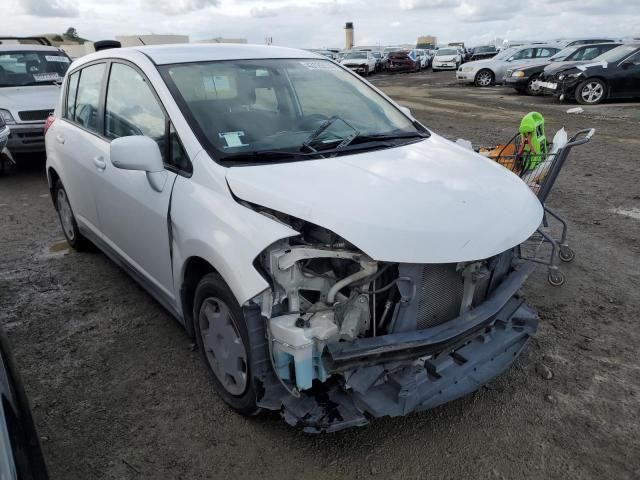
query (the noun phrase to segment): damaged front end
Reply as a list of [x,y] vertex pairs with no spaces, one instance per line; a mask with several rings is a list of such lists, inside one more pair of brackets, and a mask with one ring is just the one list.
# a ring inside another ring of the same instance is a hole
[[348,242],[325,229],[299,219],[274,212],[261,210],[267,215],[296,229],[300,236],[282,240],[266,249],[255,261],[271,287],[243,307],[248,329],[255,337],[252,342],[268,342],[264,355],[256,359],[253,374],[260,407],[280,411],[287,422],[311,432],[333,431],[366,424],[369,417],[397,416],[434,407],[472,392],[507,369],[522,350],[537,327],[537,314],[524,303],[518,291],[534,267],[517,259],[512,250],[478,261],[437,264],[415,264],[375,261]]

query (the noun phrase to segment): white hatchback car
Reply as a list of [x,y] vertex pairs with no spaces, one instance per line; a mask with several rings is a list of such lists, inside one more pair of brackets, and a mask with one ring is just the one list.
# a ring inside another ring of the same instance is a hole
[[537,327],[537,317],[517,293],[532,268],[518,259],[513,250],[536,230],[543,215],[539,201],[519,178],[501,166],[432,133],[406,111],[348,69],[312,52],[275,47],[226,45],[181,45],[112,49],[89,55],[73,63],[65,78],[63,93],[46,133],[48,183],[68,242],[79,250],[92,242],[125,269],[181,322],[198,343],[218,394],[232,407],[249,416],[263,409],[280,410],[287,422],[315,431],[331,431],[366,423],[369,416],[400,415],[433,407],[471,392],[509,367]]

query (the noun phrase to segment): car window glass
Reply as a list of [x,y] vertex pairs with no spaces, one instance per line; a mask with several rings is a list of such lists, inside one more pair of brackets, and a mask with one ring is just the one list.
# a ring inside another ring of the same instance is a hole
[[630,57],[627,61],[632,64],[635,65],[640,65],[640,52],[639,52],[634,55],[635,56]]
[[536,57],[539,58],[546,58],[550,57],[559,51],[557,50],[559,49],[547,48],[537,48],[536,51]]
[[165,154],[166,118],[163,111],[143,76],[134,69],[124,64],[113,63],[110,74],[105,107],[105,134],[108,138],[113,139],[124,136],[139,135],[145,135],[155,140],[159,145],[162,153]]
[[80,77],[77,89],[74,117],[75,122],[84,127],[95,132],[99,133],[99,124],[98,111],[99,101],[105,65],[104,63],[89,66],[81,70]]
[[523,49],[525,50],[521,50],[514,54],[511,58],[511,60],[514,60],[529,59],[533,57],[533,53],[534,49]]
[[599,55],[600,51],[599,47],[588,47],[578,50],[575,55],[570,59],[572,60],[581,61],[590,60],[594,58]]
[[66,105],[66,109],[64,117],[74,121],[75,118],[76,95],[77,93],[78,81],[80,76],[80,72],[78,71],[70,75],[68,82],[67,93]]

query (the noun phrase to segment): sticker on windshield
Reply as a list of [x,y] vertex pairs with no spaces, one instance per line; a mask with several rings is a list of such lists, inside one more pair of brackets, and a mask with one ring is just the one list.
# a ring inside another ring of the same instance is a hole
[[71,61],[68,57],[56,55],[50,55],[52,56],[46,55],[45,58],[47,62],[53,62],[68,63]]
[[225,140],[227,145],[223,148],[232,148],[236,147],[249,146],[243,143],[240,137],[244,136],[244,131],[237,131],[235,132],[227,132],[219,133],[219,137]]
[[322,70],[337,71],[341,69],[330,62],[326,61],[308,61],[304,62],[300,62],[304,67],[310,70]]
[[33,76],[35,81],[38,82],[54,81],[58,81],[62,78],[56,73],[34,73]]

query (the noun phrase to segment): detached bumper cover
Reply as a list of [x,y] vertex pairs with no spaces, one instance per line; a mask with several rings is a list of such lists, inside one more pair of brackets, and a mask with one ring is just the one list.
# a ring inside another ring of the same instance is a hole
[[334,372],[341,372],[344,382],[323,385],[324,390],[315,389],[313,394],[304,392],[299,398],[290,396],[280,397],[278,405],[262,405],[268,408],[280,408],[284,419],[291,425],[303,427],[308,433],[331,432],[368,423],[368,417],[397,416],[432,408],[471,393],[506,370],[523,350],[531,336],[537,331],[538,316],[516,293],[533,268],[530,264],[525,266],[511,273],[496,290],[490,299],[477,308],[445,324],[428,329],[389,335],[336,344],[329,349],[327,361]]

